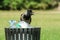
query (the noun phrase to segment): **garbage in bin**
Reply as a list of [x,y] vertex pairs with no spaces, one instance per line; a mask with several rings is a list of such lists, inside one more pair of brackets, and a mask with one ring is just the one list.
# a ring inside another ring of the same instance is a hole
[[31,28],[30,24],[28,24],[28,23],[24,21],[20,21],[17,25],[16,23],[16,27],[19,28]]
[[28,24],[28,23],[24,21],[19,21],[17,24],[15,20],[11,20],[9,21],[10,25],[10,28],[31,28],[30,24]]
[[16,28],[15,23],[16,25],[16,21],[15,20],[11,20],[9,21],[10,25],[10,28]]

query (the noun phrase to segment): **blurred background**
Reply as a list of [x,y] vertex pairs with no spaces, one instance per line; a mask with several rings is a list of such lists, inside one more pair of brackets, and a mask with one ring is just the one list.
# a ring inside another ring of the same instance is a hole
[[41,9],[39,10],[43,9],[41,10],[53,9],[57,7],[58,7],[59,3],[60,0],[0,0],[0,9],[3,10],[18,10],[31,8],[32,9],[39,9],[37,10]]
[[7,22],[10,20],[16,20],[17,22],[17,24],[20,19],[21,12],[22,13],[23,13],[27,10],[25,9],[32,9],[32,10],[34,13],[33,17],[32,15],[32,20],[31,25],[34,27],[41,27],[41,32],[40,39],[43,40],[60,40],[60,0],[0,0],[0,40],[5,40],[5,32],[4,28],[9,28],[10,24]]

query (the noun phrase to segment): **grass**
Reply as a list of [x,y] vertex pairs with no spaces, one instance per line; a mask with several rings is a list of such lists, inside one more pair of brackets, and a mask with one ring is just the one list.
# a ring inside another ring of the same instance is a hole
[[[41,38],[40,36],[41,40],[60,40],[60,12],[54,11],[55,12],[51,11],[34,11],[35,13],[32,17],[32,21],[31,25],[36,27],[38,27],[36,26],[41,27],[41,36],[40,34]],[[9,27],[9,25],[8,21],[12,19],[17,21],[17,23],[20,17],[20,14],[24,12],[25,11],[0,11],[0,40],[5,40],[4,28],[7,27]]]

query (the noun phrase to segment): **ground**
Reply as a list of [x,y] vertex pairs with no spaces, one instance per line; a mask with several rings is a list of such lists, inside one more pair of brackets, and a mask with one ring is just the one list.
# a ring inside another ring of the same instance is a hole
[[[32,17],[32,20],[31,25],[34,27],[41,27],[41,35],[40,36],[41,40],[60,40],[60,11],[52,10],[43,11],[39,10],[41,11],[37,10],[34,10],[34,14],[35,13]],[[9,27],[9,25],[8,21],[14,19],[12,20],[16,20],[18,23],[20,16],[20,14],[24,12],[26,10],[16,11],[1,11],[0,9],[0,40],[5,40],[5,37],[4,28]]]

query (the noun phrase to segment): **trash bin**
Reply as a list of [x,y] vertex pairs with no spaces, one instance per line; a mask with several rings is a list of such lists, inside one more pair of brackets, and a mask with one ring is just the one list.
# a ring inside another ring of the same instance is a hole
[[8,40],[40,40],[40,32],[41,28],[12,28],[14,29],[10,28],[5,28],[5,39]]

